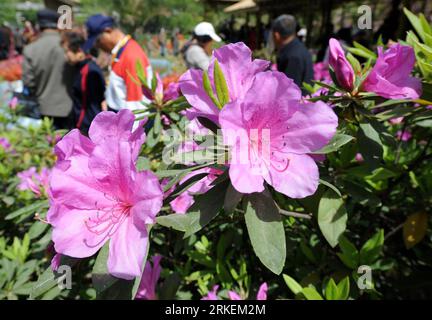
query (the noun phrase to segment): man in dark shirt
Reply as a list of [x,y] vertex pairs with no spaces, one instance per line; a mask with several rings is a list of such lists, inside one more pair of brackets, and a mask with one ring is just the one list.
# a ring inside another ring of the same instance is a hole
[[84,37],[81,33],[70,31],[63,34],[61,43],[63,47],[67,61],[76,68],[76,73],[72,88],[73,111],[74,121],[74,127],[80,129],[83,134],[87,134],[92,121],[96,115],[104,109],[103,105],[105,89],[105,81],[102,70],[92,59],[88,51],[83,48],[86,41]]
[[290,15],[281,15],[273,22],[272,31],[275,45],[278,51],[277,60],[277,69],[285,74],[290,78],[301,88],[304,82],[311,83],[314,76],[312,59],[311,55],[303,43],[297,38],[296,31],[297,24],[295,18]]

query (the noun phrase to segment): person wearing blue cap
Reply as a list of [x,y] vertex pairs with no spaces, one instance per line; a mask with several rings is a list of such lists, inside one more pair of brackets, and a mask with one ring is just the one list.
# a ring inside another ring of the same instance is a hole
[[53,121],[56,129],[71,129],[71,117],[72,103],[70,88],[72,87],[73,75],[73,69],[66,62],[63,50],[60,44],[61,39],[57,26],[59,15],[54,11],[45,9],[37,12],[37,19],[40,30],[42,31],[38,39],[24,48],[23,56],[24,56],[22,68],[23,72],[22,80],[27,93],[28,91],[31,97],[35,98],[42,116],[50,117]]
[[88,39],[84,46],[84,50],[88,51],[95,46],[112,55],[111,67],[108,86],[105,94],[106,102],[110,108],[115,110],[126,109],[134,110],[144,108],[144,105],[149,102],[143,94],[141,85],[138,84],[136,79],[138,79],[136,67],[138,60],[141,64],[146,72],[146,77],[150,82],[153,76],[151,67],[148,58],[139,44],[128,35],[118,28],[113,18],[108,16],[99,14],[90,17],[86,23]]

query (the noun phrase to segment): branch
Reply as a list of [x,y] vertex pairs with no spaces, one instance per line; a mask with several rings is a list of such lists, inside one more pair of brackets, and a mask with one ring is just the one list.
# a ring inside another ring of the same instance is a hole
[[306,214],[302,213],[294,212],[287,211],[279,208],[280,215],[281,214],[287,216],[291,216],[291,217],[307,219],[309,220],[312,219],[312,214],[308,213]]

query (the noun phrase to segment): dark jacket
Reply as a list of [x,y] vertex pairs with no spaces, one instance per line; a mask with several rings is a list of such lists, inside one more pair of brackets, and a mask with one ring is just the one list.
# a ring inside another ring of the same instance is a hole
[[292,79],[300,87],[302,87],[303,82],[310,83],[312,82],[314,75],[312,58],[311,55],[305,46],[299,39],[295,38],[295,39],[280,49],[277,56],[277,67],[278,71],[282,72]]
[[74,126],[80,129],[83,133],[87,133],[91,123],[94,118],[101,110],[101,105],[105,98],[104,96],[105,90],[105,81],[103,73],[99,66],[95,62],[90,59],[88,59],[77,65],[77,69],[76,76],[74,80],[72,94],[73,104]]
[[64,51],[60,44],[60,36],[58,32],[52,31],[46,31],[41,34],[39,39],[24,48],[23,75],[22,77],[24,85],[37,100],[42,115],[56,117],[66,117],[70,114],[72,107],[72,100],[70,96],[70,90],[73,78],[73,68],[66,63]]

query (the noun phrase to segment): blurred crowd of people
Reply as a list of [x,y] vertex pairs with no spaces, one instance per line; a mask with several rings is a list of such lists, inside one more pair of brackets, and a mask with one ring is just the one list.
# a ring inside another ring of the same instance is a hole
[[[214,43],[243,41],[253,50],[259,47],[271,47],[275,49],[276,55],[275,63],[272,68],[284,73],[300,87],[305,83],[312,84],[314,77],[313,58],[303,39],[305,35],[294,16],[285,14],[278,17],[262,28],[260,38],[265,44],[257,44],[256,28],[245,28],[235,31],[230,23],[223,23],[218,33],[210,22],[201,22],[196,25],[190,38],[186,38],[177,28],[169,32],[163,28],[142,48],[132,36],[127,34],[119,27],[114,18],[100,14],[89,17],[83,27],[71,30],[58,30],[57,25],[59,16],[56,12],[47,9],[37,12],[37,29],[28,21],[22,30],[7,28],[0,29],[0,60],[9,58],[22,54],[22,79],[24,87],[20,102],[38,110],[36,114],[52,118],[55,128],[64,129],[78,128],[86,134],[93,118],[102,110],[141,109],[149,102],[143,94],[138,75],[137,62],[141,64],[150,88],[153,72],[147,53],[157,50],[161,57],[171,54],[182,57],[187,68],[206,70],[209,66]],[[359,32],[353,38],[351,29],[346,28],[325,37],[335,37],[345,46],[351,45],[354,40],[369,47],[367,36]],[[321,49],[315,57],[315,61],[328,61],[328,39],[323,39]]]

